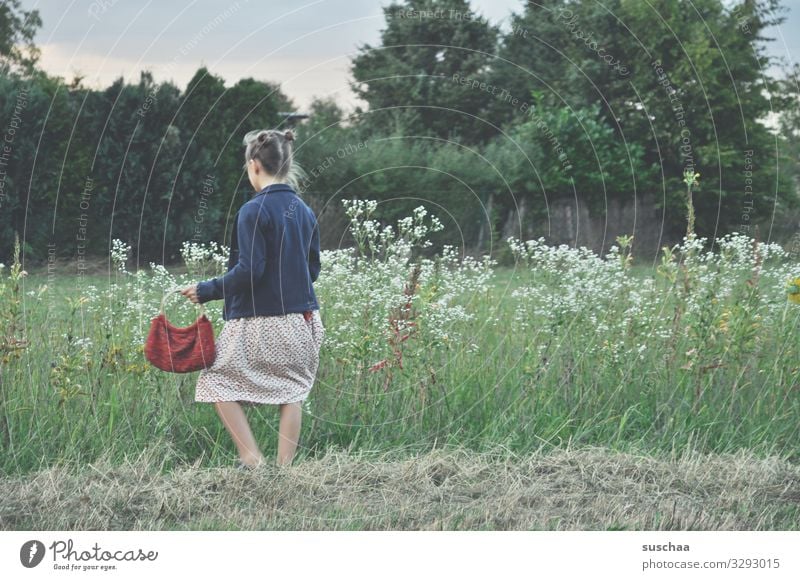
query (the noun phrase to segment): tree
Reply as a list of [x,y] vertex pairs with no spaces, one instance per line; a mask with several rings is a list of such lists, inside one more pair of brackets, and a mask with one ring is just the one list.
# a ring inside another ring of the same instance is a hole
[[786,72],[785,76],[780,82],[781,87],[779,95],[784,101],[778,121],[779,131],[778,149],[780,157],[778,170],[791,184],[789,200],[787,203],[779,202],[776,209],[778,214],[778,226],[788,238],[797,235],[799,226],[797,207],[800,202],[800,64],[794,63],[792,68]]
[[[407,0],[402,3],[393,3],[383,8],[387,26],[381,33],[380,46],[362,45],[352,63],[353,91],[369,104],[369,111],[358,110],[363,122],[384,133],[389,126],[396,133],[415,135],[429,135],[472,142],[484,140],[494,133],[490,125],[481,122],[486,101],[486,92],[472,86],[471,81],[485,81],[489,63],[495,52],[498,30],[471,9],[467,0]],[[460,82],[461,78],[470,81],[468,85]]]
[[585,202],[593,215],[604,215],[609,199],[632,198],[631,193],[638,190],[640,194],[643,184],[651,183],[656,175],[656,168],[645,162],[644,148],[637,142],[625,142],[619,139],[614,128],[607,120],[598,103],[572,110],[569,106],[555,107],[547,104],[544,95],[534,91],[530,100],[532,104],[527,116],[508,130],[507,134],[494,140],[486,150],[486,156],[507,183],[494,188],[499,194],[495,199],[495,208],[501,215],[513,213],[520,204],[530,209],[526,212],[530,220],[546,220],[550,205],[553,201],[579,197]]
[[[301,187],[304,193],[320,198],[324,203],[331,203],[330,196],[335,195],[339,189],[356,178],[357,157],[361,156],[369,143],[362,134],[360,127],[349,124],[340,106],[332,98],[315,98],[309,108],[309,119],[299,126],[297,145],[295,149],[295,159],[305,171],[306,175]],[[338,206],[339,200],[331,201]]]
[[31,72],[39,58],[40,52],[33,41],[36,31],[42,24],[38,10],[22,11],[20,0],[4,0],[0,5],[0,74],[7,74],[15,68],[19,68],[22,72],[27,73]]
[[[294,110],[293,102],[280,90],[279,84],[244,78],[224,92],[220,101],[215,107],[222,111],[222,119],[221,128],[224,132],[215,146],[212,172],[220,176],[219,186],[225,194],[239,192],[249,196],[251,189],[246,173],[242,169],[244,149],[242,145],[242,138],[249,130],[279,128],[284,120],[280,113]],[[239,201],[244,198],[239,196],[235,201]],[[208,147],[212,143],[204,142]]]
[[563,24],[559,15],[565,8],[565,0],[543,0],[527,3],[522,14],[511,13],[511,30],[501,38],[497,58],[491,61],[489,76],[492,86],[499,87],[520,102],[514,105],[503,99],[491,99],[488,105],[488,114],[499,126],[521,117],[521,104],[530,105],[529,96],[534,92],[542,95],[543,102],[558,108],[569,103],[579,107],[586,102],[573,100],[570,88],[572,82],[570,60],[575,58],[574,43],[569,40],[569,29]]
[[[751,215],[766,220],[771,214],[776,190],[781,201],[788,203],[789,182],[775,171],[775,138],[763,121],[781,102],[774,98],[780,89],[775,79],[765,74],[773,59],[767,56],[762,30],[786,19],[776,16],[778,0],[747,0],[727,9],[721,0],[696,0],[688,4],[679,0],[584,2],[552,1],[531,3],[513,21],[516,33],[505,39],[500,55],[518,67],[500,61],[493,71],[494,78],[506,78],[516,92],[542,90],[551,104],[566,103],[574,107],[596,102],[619,138],[644,146],[646,164],[658,163],[664,173],[660,183],[648,184],[662,200],[666,223],[674,236],[685,230],[685,201],[682,183],[683,169],[693,169],[701,174],[701,189],[695,197],[698,235],[714,237],[752,222],[742,211],[752,202]],[[752,150],[752,199],[745,178],[748,152]],[[517,111],[504,111],[515,123],[522,115]]]

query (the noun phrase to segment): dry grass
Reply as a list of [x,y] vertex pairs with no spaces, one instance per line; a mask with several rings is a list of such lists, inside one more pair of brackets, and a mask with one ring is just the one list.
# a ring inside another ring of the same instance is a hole
[[242,472],[232,468],[205,468],[189,465],[161,474],[166,450],[155,448],[132,461],[116,466],[105,460],[80,468],[56,467],[18,478],[0,479],[0,530],[60,529],[65,530],[286,529],[521,530],[796,530],[800,516],[800,467],[776,458],[758,458],[747,452],[723,456],[686,455],[670,459],[618,453],[598,448],[542,452],[519,458],[505,451],[481,454],[461,449],[439,449],[414,457],[393,454],[355,455],[333,449],[321,458],[299,460],[289,468],[270,466],[256,472]]

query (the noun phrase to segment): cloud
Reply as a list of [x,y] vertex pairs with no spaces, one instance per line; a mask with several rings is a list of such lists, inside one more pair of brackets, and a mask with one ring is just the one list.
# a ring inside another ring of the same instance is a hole
[[129,83],[137,83],[142,70],[150,70],[157,82],[171,81],[182,89],[201,66],[206,66],[212,73],[225,79],[227,87],[232,86],[240,79],[249,77],[281,84],[282,91],[289,96],[301,109],[307,108],[314,96],[331,95],[347,108],[353,108],[358,101],[349,90],[349,58],[331,55],[324,59],[312,57],[258,57],[215,60],[211,62],[195,58],[160,60],[143,60],[99,54],[78,50],[71,44],[50,43],[41,46],[41,66],[51,74],[63,77],[69,83],[77,73],[84,77],[84,85],[99,89],[105,88],[121,76]]

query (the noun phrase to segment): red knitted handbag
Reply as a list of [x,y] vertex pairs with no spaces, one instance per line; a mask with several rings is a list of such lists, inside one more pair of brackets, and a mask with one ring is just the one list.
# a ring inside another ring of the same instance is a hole
[[176,327],[167,320],[164,311],[164,302],[167,292],[161,300],[160,314],[152,319],[150,330],[144,348],[144,354],[148,361],[156,367],[165,371],[179,373],[191,372],[210,367],[215,359],[215,341],[213,327],[210,321],[206,316],[204,305],[199,303],[201,314],[195,322],[187,327]]

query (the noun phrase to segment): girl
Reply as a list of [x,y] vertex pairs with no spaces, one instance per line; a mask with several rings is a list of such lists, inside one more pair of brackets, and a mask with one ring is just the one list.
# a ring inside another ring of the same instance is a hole
[[293,131],[262,130],[249,132],[244,138],[246,169],[255,193],[238,211],[234,223],[227,274],[182,289],[181,293],[195,304],[224,298],[224,326],[216,341],[216,357],[212,366],[199,372],[194,401],[215,403],[216,410],[239,450],[239,468],[252,468],[264,463],[264,458],[253,436],[241,405],[275,404],[280,406],[280,417],[277,465],[290,465],[295,453],[301,426],[301,404],[308,396],[318,369],[320,349],[325,332],[313,286],[320,272],[319,235],[316,216],[294,190],[300,171],[292,161]]

